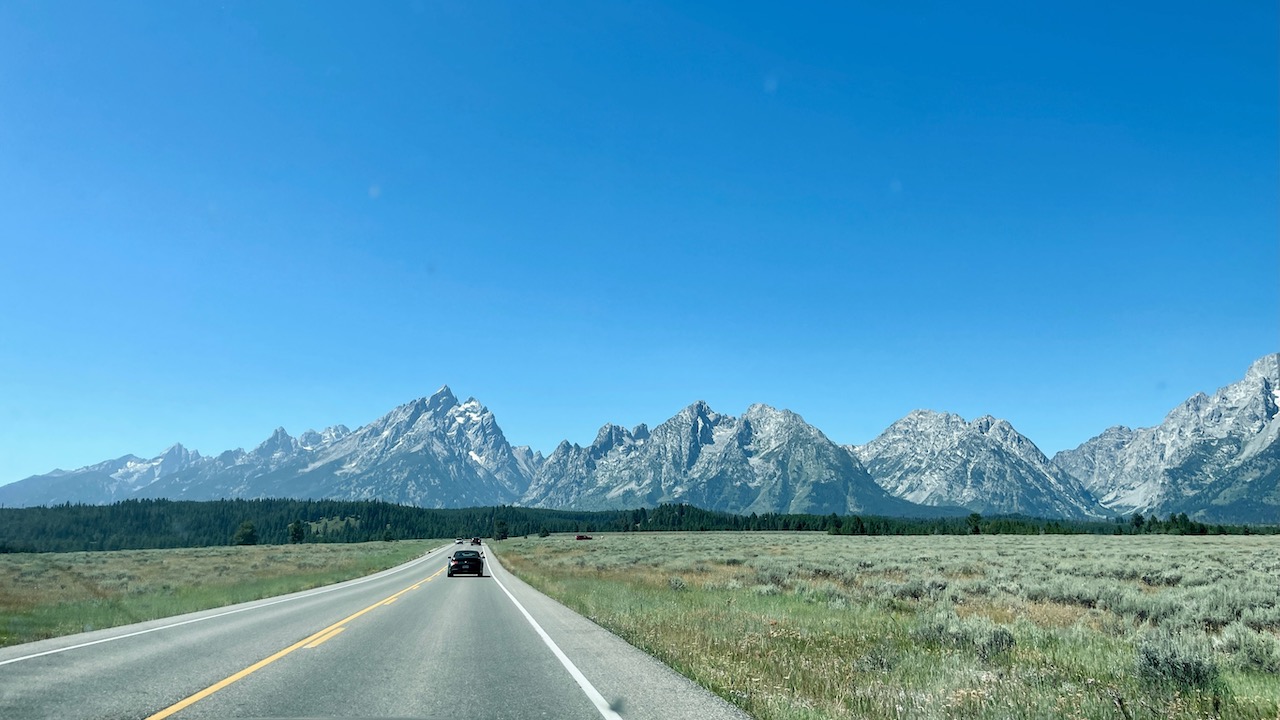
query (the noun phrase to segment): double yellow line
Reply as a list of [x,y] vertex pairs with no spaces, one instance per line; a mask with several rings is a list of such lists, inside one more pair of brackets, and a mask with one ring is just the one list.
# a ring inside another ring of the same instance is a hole
[[430,576],[341,620],[246,668],[150,716],[145,720],[159,720],[166,718],[269,665],[300,648],[313,648],[334,637],[346,629],[346,624],[378,607],[392,603],[402,595],[436,578],[445,569],[442,568]]

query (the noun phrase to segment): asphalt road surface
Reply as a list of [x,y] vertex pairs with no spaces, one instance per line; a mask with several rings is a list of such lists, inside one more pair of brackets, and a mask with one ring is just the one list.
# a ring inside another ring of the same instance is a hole
[[448,544],[406,564],[365,578],[285,596],[149,622],[0,649],[0,718],[176,718],[425,718],[433,720],[487,720],[744,719],[741,712],[606,631],[536,591],[502,569],[487,550],[486,577],[445,577],[445,558],[456,546]]

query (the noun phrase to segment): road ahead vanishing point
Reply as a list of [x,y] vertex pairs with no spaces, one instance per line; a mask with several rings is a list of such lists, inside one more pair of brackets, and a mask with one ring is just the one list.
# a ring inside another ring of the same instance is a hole
[[445,577],[446,546],[410,562],[371,576],[305,592],[143,623],[0,649],[0,718],[267,718],[390,717],[450,720],[593,720],[744,719],[740,711],[506,572],[487,549],[486,577]]

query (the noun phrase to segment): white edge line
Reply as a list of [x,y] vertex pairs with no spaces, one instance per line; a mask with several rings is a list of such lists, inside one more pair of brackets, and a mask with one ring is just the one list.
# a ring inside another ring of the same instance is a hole
[[219,613],[152,628],[40,652],[0,661],[1,666],[105,643],[120,640],[200,622],[296,600],[304,599],[375,580],[386,574],[392,574],[408,569],[426,561],[429,555],[445,546],[433,549],[416,559],[391,570],[395,572],[382,572],[318,589],[313,592],[262,602]]
[[603,717],[607,720],[622,720],[621,716],[615,711],[599,692],[551,638],[526,609],[497,577],[493,572],[491,564],[490,576],[498,585],[532,626],[540,637],[570,674]]

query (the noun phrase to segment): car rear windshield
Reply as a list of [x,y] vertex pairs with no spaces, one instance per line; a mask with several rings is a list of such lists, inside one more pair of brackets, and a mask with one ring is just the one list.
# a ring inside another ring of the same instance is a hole
[[457,551],[454,555],[455,558],[470,558],[479,557],[479,553],[476,551]]

